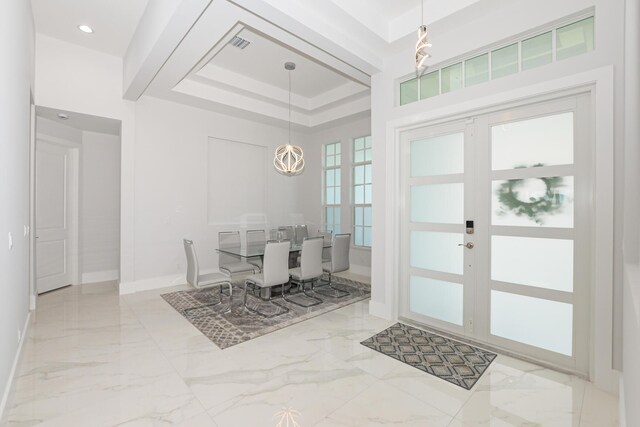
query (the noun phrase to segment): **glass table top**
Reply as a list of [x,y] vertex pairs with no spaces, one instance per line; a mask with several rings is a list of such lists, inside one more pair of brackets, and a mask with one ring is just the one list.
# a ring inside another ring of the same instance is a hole
[[[239,256],[244,258],[255,257],[259,257],[264,255],[265,248],[266,244],[253,244],[243,247],[232,247],[221,249],[217,249],[218,252]],[[298,252],[302,250],[302,244],[293,244],[290,249],[290,252]],[[323,246],[325,248],[331,248],[331,243],[326,241]]]

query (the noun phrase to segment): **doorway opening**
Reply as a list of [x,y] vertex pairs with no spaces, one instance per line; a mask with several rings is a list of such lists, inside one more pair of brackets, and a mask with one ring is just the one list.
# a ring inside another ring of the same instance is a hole
[[40,106],[36,106],[34,181],[33,198],[35,237],[35,293],[40,294],[67,286],[120,280],[120,194],[121,122],[117,120]]

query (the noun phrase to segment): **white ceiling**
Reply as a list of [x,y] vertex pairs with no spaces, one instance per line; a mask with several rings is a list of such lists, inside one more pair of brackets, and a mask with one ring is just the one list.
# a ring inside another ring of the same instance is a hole
[[[123,56],[142,16],[149,0],[31,0],[36,28],[37,32],[59,39],[113,55]],[[84,24],[94,28],[94,33],[88,34],[81,32],[77,27]]]
[[[118,120],[79,113],[62,110],[39,106],[36,106],[36,116],[55,121],[63,125],[68,126],[83,131],[94,132],[120,136],[121,122]],[[63,120],[58,117],[58,113],[63,113],[67,114],[69,118],[67,120]]]
[[288,71],[284,69],[284,63],[290,61],[296,63],[296,69],[291,72],[292,88],[292,93],[307,98],[312,98],[349,83],[351,80],[326,66],[299,53],[281,43],[256,32],[244,27],[238,34],[238,36],[251,42],[244,50],[228,44],[211,60],[210,64],[252,79],[256,81],[288,91]]

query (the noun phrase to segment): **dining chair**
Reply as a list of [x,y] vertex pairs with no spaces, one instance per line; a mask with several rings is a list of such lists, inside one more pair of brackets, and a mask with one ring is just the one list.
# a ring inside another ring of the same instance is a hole
[[295,239],[295,243],[299,245],[303,243],[304,239],[308,238],[309,237],[307,225],[302,224],[304,225],[296,225],[294,228]]
[[[266,243],[266,238],[264,230],[246,230],[246,240],[247,248],[252,247],[250,246],[263,247]],[[247,259],[248,263],[258,268],[259,273],[262,269],[262,261],[261,257],[257,256],[258,257],[251,257]]]
[[272,318],[289,312],[288,308],[274,301],[271,292],[268,301],[269,303],[279,308],[275,313],[271,314],[260,310],[258,306],[254,309],[247,306],[248,290],[249,285],[260,288],[271,288],[275,286],[285,285],[289,283],[288,258],[291,245],[289,241],[270,242],[270,241],[266,243],[263,261],[263,268],[261,273],[251,275],[245,279],[244,293],[244,308],[250,312],[268,318]]
[[[259,271],[259,270],[256,266],[244,261],[242,261],[240,257],[234,255],[219,251],[219,267],[220,271],[230,276],[238,274],[255,273]],[[218,239],[219,249],[233,249],[241,247],[241,243],[239,231],[231,231],[227,232],[218,232]]]
[[322,251],[324,243],[322,237],[305,238],[302,244],[301,259],[300,266],[289,270],[291,278],[291,283],[298,286],[299,292],[303,293],[306,297],[312,300],[312,302],[305,304],[286,297],[284,291],[282,295],[284,300],[302,307],[307,308],[321,304],[323,300],[308,293],[305,288],[305,284],[314,282],[322,277],[323,273],[322,262]]
[[188,239],[183,239],[183,243],[187,260],[187,272],[186,277],[187,283],[197,289],[205,289],[218,287],[219,291],[219,298],[218,302],[197,307],[184,309],[184,313],[186,314],[194,310],[200,309],[204,307],[211,307],[222,303],[222,287],[225,285],[229,287],[229,308],[224,312],[227,313],[231,311],[232,303],[232,284],[227,276],[217,272],[199,275],[199,266],[193,241]]
[[277,228],[279,232],[284,233],[284,239],[287,239],[291,241],[291,242],[295,242],[295,236],[294,227],[292,226],[281,226]]
[[[318,236],[319,236],[323,237],[324,241],[327,245],[332,243],[333,235],[333,231],[324,231],[318,230]],[[331,250],[330,248],[324,248],[323,251],[323,263],[328,262],[330,262]]]
[[332,282],[332,274],[349,270],[350,266],[349,259],[349,253],[351,241],[351,234],[335,234],[331,248],[331,261],[323,263],[323,271],[328,273],[330,279],[323,285],[328,285],[336,293],[326,293],[323,289],[313,290],[318,294],[335,298],[341,298],[350,295],[348,291],[335,287]]

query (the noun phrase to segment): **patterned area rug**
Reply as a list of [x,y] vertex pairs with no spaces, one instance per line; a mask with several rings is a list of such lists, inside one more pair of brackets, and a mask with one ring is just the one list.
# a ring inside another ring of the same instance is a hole
[[[233,283],[233,299],[230,313],[223,313],[229,309],[228,296],[223,296],[223,303],[213,306],[206,306],[220,301],[218,288],[203,290],[191,290],[174,292],[161,295],[163,299],[167,302],[221,349],[227,348],[297,323],[357,302],[369,298],[370,294],[370,285],[334,276],[333,283],[336,288],[347,290],[352,294],[341,299],[322,294],[318,296],[325,302],[314,307],[304,308],[284,301],[278,297],[274,297],[277,303],[286,306],[290,311],[285,314],[271,318],[265,318],[245,310],[243,306],[244,293],[243,289],[244,285],[241,278]],[[248,305],[253,308],[259,305],[261,310],[266,311],[273,308],[269,303],[250,295],[248,299]],[[294,295],[287,298],[306,303],[304,295]],[[322,287],[324,293],[328,293],[329,287]]]
[[468,390],[472,388],[497,355],[479,348],[424,331],[401,323],[398,323],[360,343],[363,345],[402,362]]

